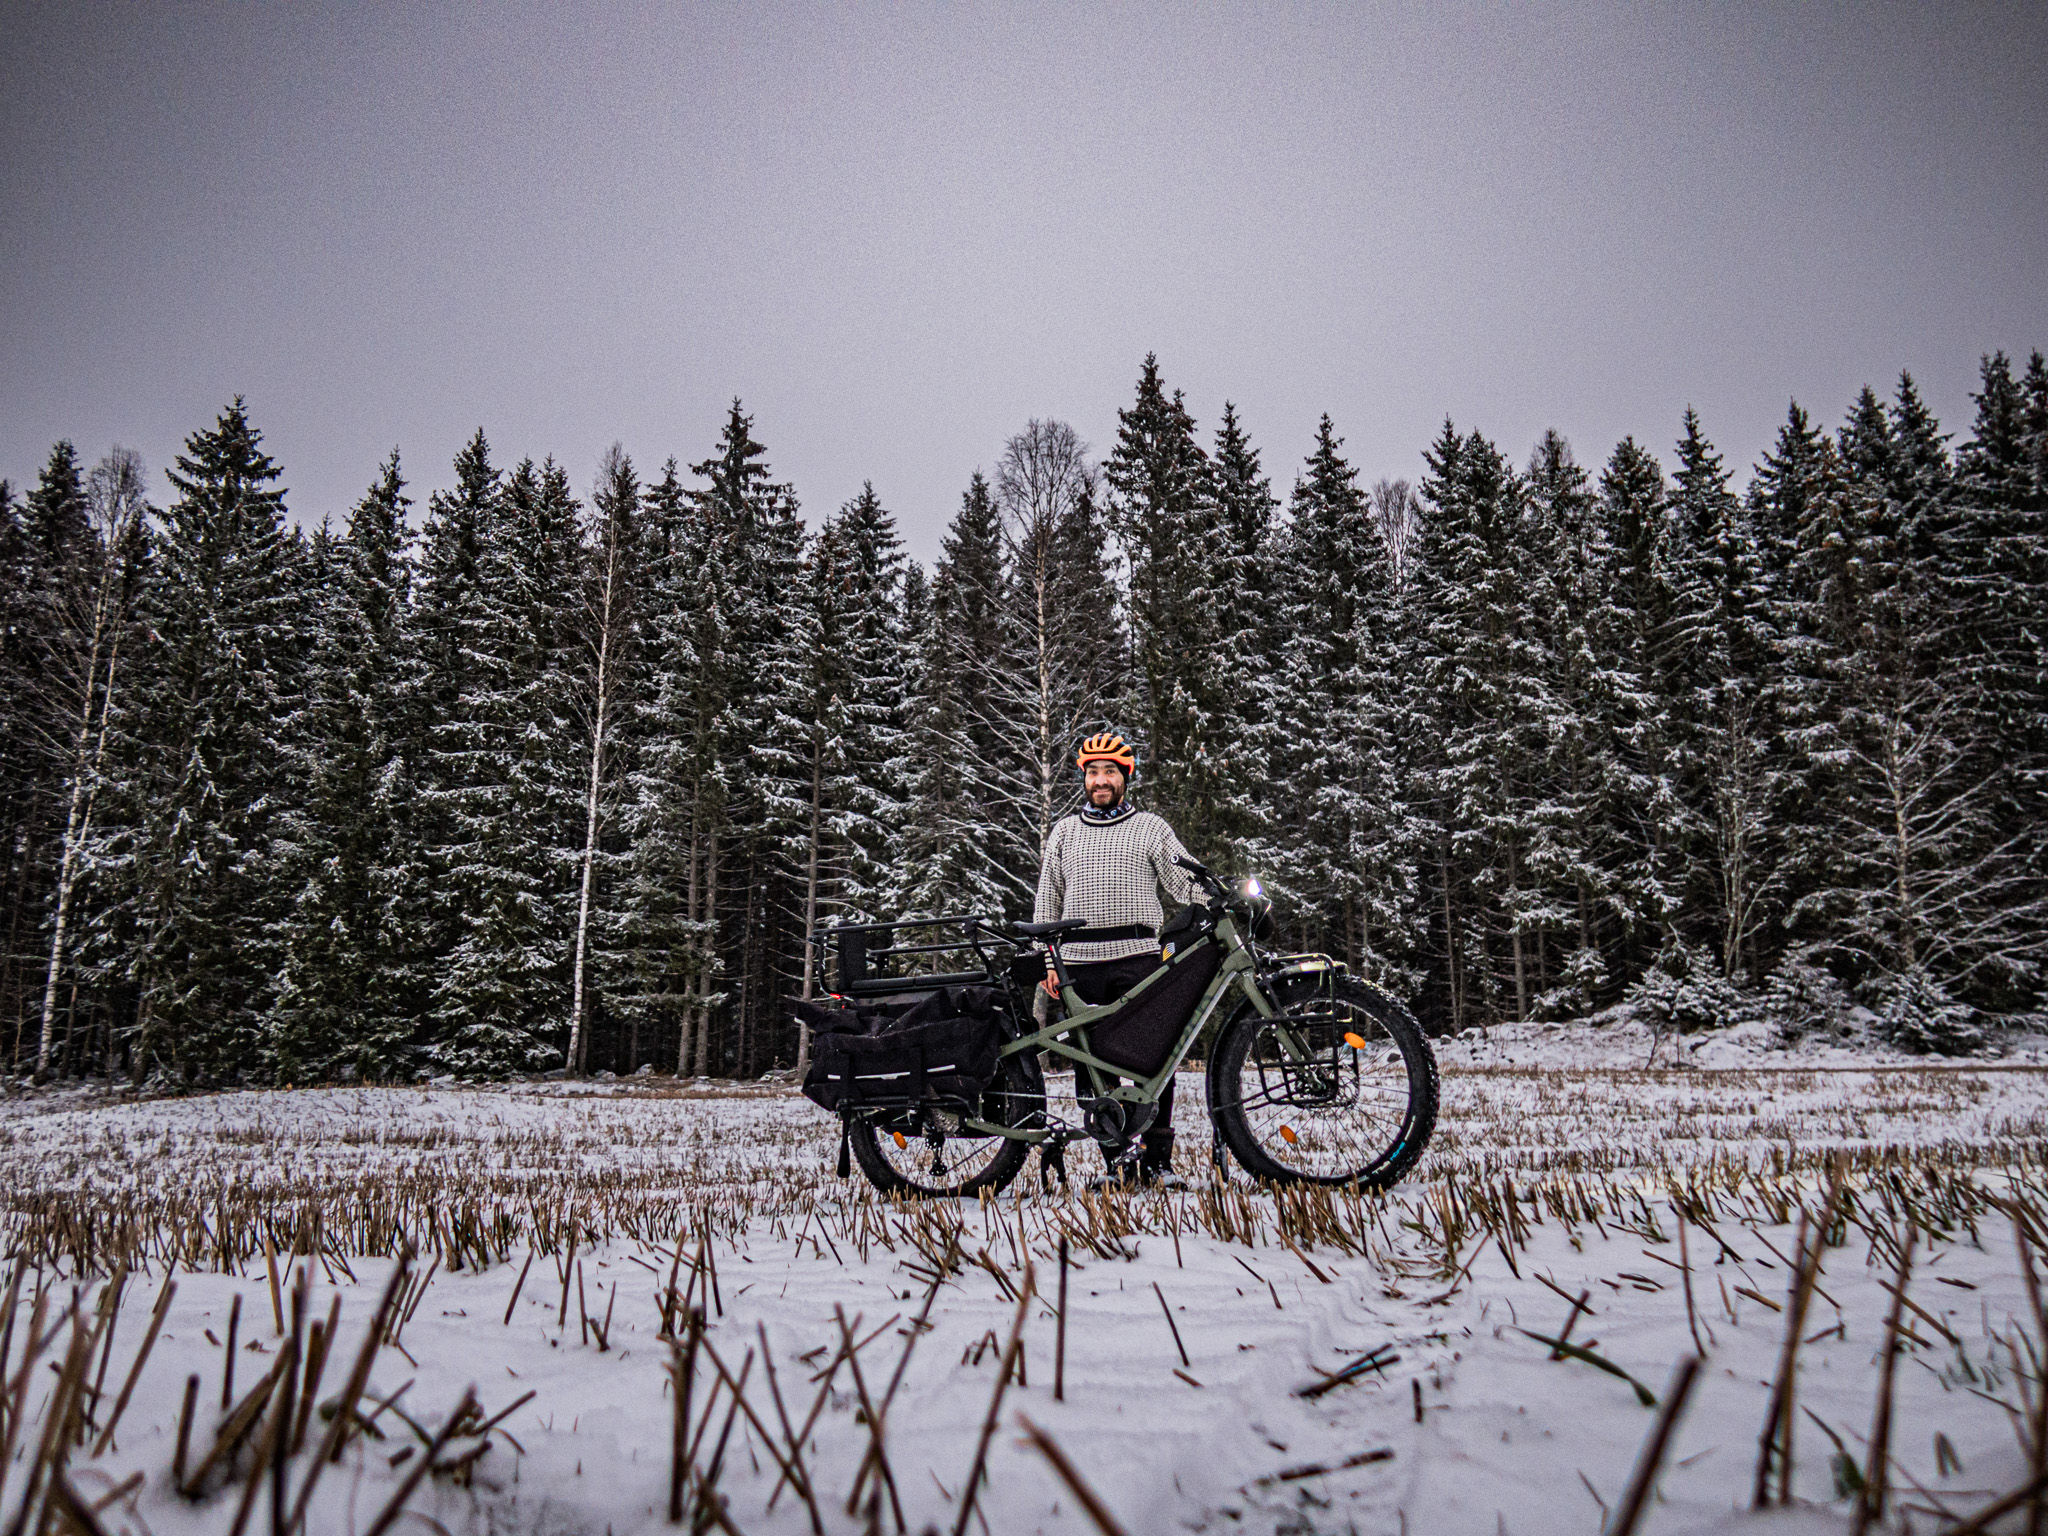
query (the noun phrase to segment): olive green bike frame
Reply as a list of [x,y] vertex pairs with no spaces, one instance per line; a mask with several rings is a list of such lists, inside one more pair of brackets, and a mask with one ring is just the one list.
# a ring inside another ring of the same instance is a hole
[[[1260,985],[1251,953],[1239,938],[1235,920],[1226,911],[1213,930],[1181,953],[1191,956],[1202,944],[1213,943],[1223,952],[1219,967],[1157,1074],[1103,1092],[1103,1081],[1134,1077],[1131,1071],[1098,1058],[1088,1049],[1090,1028],[1113,1018],[1140,999],[1172,969],[1173,962],[1164,962],[1129,991],[1103,1005],[1085,1005],[1066,975],[1064,961],[1052,950],[1066,1016],[1053,1024],[1004,1044],[999,1051],[1004,1058],[1039,1049],[1075,1064],[1077,1074],[1086,1071],[1093,1095],[1132,1105],[1156,1104],[1194,1043],[1228,994],[1238,990],[1263,1017],[1274,1018],[1277,1012]],[[962,1129],[1034,1144],[1073,1133],[1066,1128],[1046,1127],[1022,1129],[964,1117]],[[1323,956],[1297,956],[1267,978],[1338,969],[1335,962]],[[1291,1059],[1302,1059],[1307,1053],[1291,1032],[1282,1032],[1281,1047]]]

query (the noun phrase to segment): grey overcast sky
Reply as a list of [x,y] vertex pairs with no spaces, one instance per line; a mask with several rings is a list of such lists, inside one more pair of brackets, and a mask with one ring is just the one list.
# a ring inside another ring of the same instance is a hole
[[928,560],[968,478],[1031,416],[1064,417],[1104,452],[1148,350],[1208,431],[1234,399],[1283,495],[1324,411],[1366,478],[1419,474],[1421,451],[1447,414],[1519,457],[1553,424],[1595,465],[1628,433],[1667,457],[1688,402],[1741,476],[1795,397],[1835,424],[1859,387],[1912,371],[1951,432],[1967,431],[1979,355],[2048,346],[2048,5],[1020,5],[24,4],[0,2],[0,475],[28,481],[59,436],[94,458],[116,441],[143,451],[158,499],[176,446],[242,392],[305,521],[346,512],[395,444],[421,502],[478,425],[501,462],[553,453],[582,488],[616,438],[644,468],[704,457],[735,394],[814,521],[871,481]]

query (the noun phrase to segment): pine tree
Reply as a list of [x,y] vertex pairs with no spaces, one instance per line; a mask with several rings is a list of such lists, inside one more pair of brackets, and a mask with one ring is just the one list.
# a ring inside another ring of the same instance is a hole
[[1549,574],[1541,556],[1527,561],[1523,547],[1530,535],[1526,484],[1491,443],[1475,432],[1456,443],[1450,424],[1425,460],[1431,472],[1421,491],[1429,511],[1417,580],[1419,619],[1417,679],[1430,705],[1425,730],[1437,757],[1428,779],[1436,825],[1438,863],[1463,940],[1455,968],[1454,1009],[1527,1017],[1543,986],[1546,932],[1562,920],[1528,870],[1530,852],[1539,840],[1544,788],[1530,769],[1540,758],[1544,723],[1556,711],[1546,683],[1555,669],[1544,649],[1541,616],[1550,613]]
[[1832,884],[1837,832],[1830,819],[1840,795],[1843,747],[1837,721],[1840,645],[1851,630],[1858,542],[1841,520],[1852,504],[1844,489],[1842,460],[1833,443],[1794,402],[1775,442],[1752,477],[1747,501],[1769,576],[1776,612],[1773,620],[1780,657],[1771,705],[1781,759],[1772,813],[1779,831],[1776,843],[1780,940],[1793,948],[1792,965],[1810,968],[1821,925],[1814,921],[1821,892]]

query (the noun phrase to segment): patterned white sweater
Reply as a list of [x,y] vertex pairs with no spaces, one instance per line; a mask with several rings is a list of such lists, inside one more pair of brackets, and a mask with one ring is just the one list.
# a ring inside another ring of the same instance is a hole
[[[1092,928],[1144,925],[1157,934],[1165,915],[1159,892],[1162,886],[1178,907],[1198,898],[1191,877],[1173,861],[1187,852],[1168,824],[1156,814],[1139,811],[1107,823],[1092,822],[1078,813],[1062,818],[1053,828],[1044,849],[1033,920],[1040,922],[1079,917]],[[1157,938],[1062,945],[1062,953],[1073,963],[1089,963],[1158,950]]]

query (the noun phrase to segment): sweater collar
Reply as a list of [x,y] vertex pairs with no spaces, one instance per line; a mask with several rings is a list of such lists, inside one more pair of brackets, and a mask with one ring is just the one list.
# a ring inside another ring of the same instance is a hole
[[1135,813],[1135,808],[1126,799],[1118,801],[1117,805],[1107,810],[1099,810],[1091,805],[1083,805],[1078,813],[1085,822],[1093,824],[1109,824],[1122,820]]

